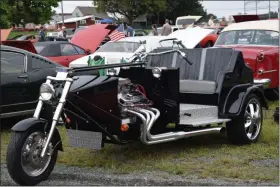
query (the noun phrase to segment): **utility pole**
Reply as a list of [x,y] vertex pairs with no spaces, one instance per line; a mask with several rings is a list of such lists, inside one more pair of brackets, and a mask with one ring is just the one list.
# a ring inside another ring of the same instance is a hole
[[269,15],[268,13],[269,17],[270,20],[271,17],[271,13],[270,15],[271,9],[270,8],[271,8],[270,4],[270,0],[269,0]]
[[258,1],[256,0],[256,16],[257,14],[257,9],[258,5],[257,7]]
[[62,19],[62,24],[64,27],[64,19],[63,6],[63,0],[61,0],[61,5]]

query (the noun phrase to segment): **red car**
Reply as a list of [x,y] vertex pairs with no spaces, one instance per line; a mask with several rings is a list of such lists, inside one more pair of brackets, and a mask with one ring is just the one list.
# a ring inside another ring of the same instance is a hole
[[[11,40],[6,40],[5,38],[1,39],[3,44],[27,50],[31,52],[36,53],[54,61],[64,66],[68,67],[71,62],[77,59],[90,54],[94,52],[106,37],[109,34],[118,27],[114,25],[102,24],[90,25],[87,29],[85,29],[80,31],[74,35],[70,42],[68,41],[56,41],[36,42],[33,47],[31,42],[27,41]],[[2,34],[2,29],[1,32]],[[9,32],[11,31],[6,31]]]
[[225,28],[224,29],[219,36],[214,46],[215,47],[229,47],[234,48],[243,52],[244,59],[247,65],[253,69],[254,73],[254,82],[264,84],[265,88],[274,89],[278,92],[279,84],[279,20],[260,20],[258,21],[249,21],[232,24]]
[[205,37],[200,43],[200,44],[203,48],[212,47],[215,43],[218,37],[218,36],[220,33],[225,27],[226,26],[214,26],[212,27],[204,27],[205,29],[209,29],[213,30],[213,32]]

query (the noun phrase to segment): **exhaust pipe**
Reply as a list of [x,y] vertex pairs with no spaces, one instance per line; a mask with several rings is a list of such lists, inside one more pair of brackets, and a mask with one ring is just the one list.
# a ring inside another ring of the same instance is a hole
[[[174,141],[179,139],[208,134],[219,133],[221,132],[222,127],[218,127],[187,132],[182,131],[178,132],[172,132],[164,133],[156,135],[152,135],[150,132],[151,128],[154,123],[158,118],[160,116],[160,112],[156,109],[154,108],[150,108],[150,110],[145,109],[131,110],[127,109],[126,111],[130,113],[134,114],[139,117],[142,121],[143,123],[141,127],[142,129],[141,136],[141,140],[143,144],[149,145],[167,142]],[[155,114],[152,112],[153,110]]]

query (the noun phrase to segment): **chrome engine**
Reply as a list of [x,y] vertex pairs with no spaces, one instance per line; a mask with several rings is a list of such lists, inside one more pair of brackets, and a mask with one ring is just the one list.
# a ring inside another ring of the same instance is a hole
[[146,108],[154,104],[153,103],[153,102],[146,97],[146,95],[144,87],[140,85],[131,83],[130,81],[126,80],[126,82],[123,81],[123,82],[119,84],[118,101],[121,106],[127,108],[135,108],[133,107],[142,108]]

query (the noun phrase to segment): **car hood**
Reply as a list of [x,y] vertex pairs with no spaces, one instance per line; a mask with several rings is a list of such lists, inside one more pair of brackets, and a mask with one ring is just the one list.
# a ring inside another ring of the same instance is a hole
[[172,38],[176,38],[179,40],[181,40],[183,45],[185,45],[185,47],[191,49],[195,48],[196,45],[208,35],[212,32],[214,31],[210,29],[206,29],[199,27],[193,27],[195,28],[190,28],[174,31],[176,32],[171,33],[168,37]]
[[87,61],[88,62],[89,57],[94,58],[94,56],[99,55],[102,57],[105,57],[105,61],[106,65],[108,63],[110,64],[115,63],[119,63],[122,58],[125,60],[126,60],[131,57],[134,53],[130,53],[112,52],[96,52],[90,55],[84,56],[71,62],[69,66],[70,67],[79,67],[86,66],[88,65]]
[[8,29],[1,29],[1,41],[3,41],[7,40],[7,39],[9,35],[12,30],[12,28]]
[[260,20],[259,16],[257,15],[233,15],[234,20],[236,23],[249,21],[253,21]]
[[1,41],[1,43],[5,45],[14,47],[26,50],[27,51],[37,54],[38,54],[32,42],[28,40],[7,40],[5,41]]
[[90,26],[85,29],[80,31],[73,35],[70,42],[83,48],[86,50],[88,50],[89,49],[92,53],[96,51],[97,48],[100,44],[105,38],[105,37],[118,27],[114,25],[102,24],[96,24]]

